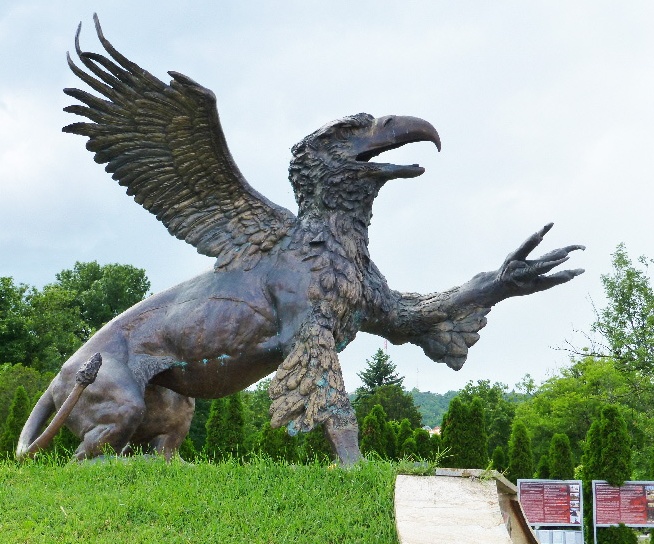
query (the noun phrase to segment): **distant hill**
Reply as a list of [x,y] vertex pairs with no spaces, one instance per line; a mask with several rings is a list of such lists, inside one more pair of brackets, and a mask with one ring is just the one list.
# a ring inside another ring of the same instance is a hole
[[415,388],[408,392],[412,395],[415,404],[422,415],[422,423],[431,427],[440,426],[442,422],[442,417],[447,410],[451,399],[457,395],[460,391],[449,391],[443,394],[428,392],[422,392]]
[[[448,409],[450,400],[461,392],[459,391],[449,391],[443,394],[428,392],[421,392],[416,387],[409,391],[414,400],[414,403],[422,415],[422,424],[432,427],[441,425],[443,415]],[[349,393],[350,402],[353,402],[356,397],[355,393]]]

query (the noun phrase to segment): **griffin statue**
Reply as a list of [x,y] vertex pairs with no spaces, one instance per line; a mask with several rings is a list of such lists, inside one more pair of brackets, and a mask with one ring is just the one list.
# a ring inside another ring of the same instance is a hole
[[218,398],[237,392],[275,371],[270,387],[272,426],[287,426],[289,432],[308,431],[321,424],[335,453],[344,464],[360,459],[357,423],[345,389],[337,355],[362,331],[378,335],[397,345],[410,342],[421,347],[429,358],[460,370],[492,306],[505,298],[538,292],[566,282],[583,272],[579,269],[545,275],[583,245],[570,245],[530,261],[527,256],[542,240],[551,224],[531,236],[494,271],[477,274],[467,283],[444,292],[425,295],[393,291],[368,254],[368,233],[374,198],[389,179],[419,177],[425,170],[417,165],[398,165],[370,161],[381,153],[413,142],[430,141],[440,150],[440,137],[432,125],[420,118],[390,115],[378,118],[362,113],[336,120],[315,131],[293,147],[289,175],[298,206],[297,215],[267,200],[247,183],[230,155],[221,126],[213,93],[182,74],[169,71],[172,81],[167,85],[122,55],[105,39],[95,15],[98,38],[110,57],[80,50],[78,29],[74,46],[85,71],[68,59],[71,70],[103,98],[75,88],[64,92],[82,103],[64,108],[91,121],[71,124],[62,130],[88,137],[87,148],[134,200],[156,216],[173,235],[195,246],[200,253],[216,259],[214,269],[144,300],[107,323],[65,363],[35,407],[24,428],[16,451],[19,458],[35,453],[35,442],[47,418],[60,408],[76,384],[76,374],[82,363],[100,352],[103,363],[95,381],[86,388],[64,423],[82,440],[75,455],[78,460],[98,456],[106,446],[126,454],[138,448],[172,456],[188,432],[196,398]]

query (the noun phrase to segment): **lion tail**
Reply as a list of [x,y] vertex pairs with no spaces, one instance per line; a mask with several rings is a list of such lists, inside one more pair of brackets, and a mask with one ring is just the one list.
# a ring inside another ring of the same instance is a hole
[[51,390],[52,384],[51,383],[38,401],[30,414],[22,430],[17,445],[15,457],[20,460],[26,457],[28,453],[29,447],[39,436],[49,417],[54,413],[56,409]]

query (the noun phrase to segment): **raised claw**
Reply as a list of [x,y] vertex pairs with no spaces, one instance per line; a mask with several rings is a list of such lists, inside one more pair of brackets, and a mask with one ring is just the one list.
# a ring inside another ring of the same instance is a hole
[[541,256],[537,261],[556,260],[561,259],[568,256],[572,251],[580,250],[584,250],[587,248],[583,245],[571,245],[563,248],[556,249],[552,251]]
[[542,291],[569,281],[585,272],[585,269],[573,269],[571,270],[566,270],[558,272],[549,276],[538,276],[535,280],[534,289],[530,292],[535,292]]
[[[566,256],[566,257],[553,261],[537,261],[527,262],[526,266],[519,266],[525,263],[522,262],[514,262],[509,264],[508,276],[509,274],[512,279],[520,281],[528,280],[547,273],[557,266],[567,261],[570,257]],[[511,264],[515,265],[511,271]]]
[[553,223],[549,223],[541,229],[533,234],[526,240],[521,245],[517,250],[508,256],[506,262],[514,260],[524,261],[527,257],[542,241],[545,235],[550,231],[553,226]]
[[527,260],[527,256],[540,244],[545,234],[550,231],[554,223],[549,223],[529,237],[517,250],[509,254],[500,270],[500,280],[513,286],[510,290],[514,291],[511,296],[529,294],[547,289],[566,282],[583,273],[584,269],[567,270],[558,272],[549,276],[544,275],[553,269],[567,261],[571,252],[578,250],[585,250],[585,246],[577,244],[564,247],[549,252],[537,259]]

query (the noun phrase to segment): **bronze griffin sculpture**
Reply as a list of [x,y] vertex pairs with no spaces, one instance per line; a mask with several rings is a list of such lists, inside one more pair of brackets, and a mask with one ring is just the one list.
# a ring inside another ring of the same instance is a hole
[[584,270],[566,270],[547,276],[548,272],[568,259],[568,253],[584,247],[574,244],[530,261],[528,257],[552,225],[532,235],[494,271],[479,274],[458,288],[425,295],[392,291],[368,253],[368,233],[374,198],[389,179],[419,177],[425,170],[417,165],[394,165],[370,160],[385,151],[418,141],[431,141],[440,149],[440,138],[431,124],[418,118],[391,115],[379,118],[363,113],[336,120],[315,131],[293,147],[289,175],[298,206],[297,216],[267,200],[247,183],[230,155],[220,124],[214,94],[182,74],[171,72],[172,81],[167,85],[123,56],[104,38],[96,16],[96,32],[109,57],[80,50],[78,30],[74,46],[86,72],[69,60],[70,70],[104,98],[73,88],[64,91],[82,103],[65,109],[91,120],[65,126],[64,131],[88,137],[87,148],[133,199],[157,217],[173,235],[195,246],[200,253],[216,259],[214,269],[142,301],[105,325],[65,363],[31,413],[19,441],[17,457],[25,456],[49,416],[61,406],[74,386],[79,365],[99,352],[103,362],[95,382],[87,387],[65,423],[81,440],[76,459],[98,456],[106,445],[123,454],[138,448],[172,456],[188,432],[196,398],[217,398],[235,393],[275,371],[270,387],[272,426],[286,425],[290,432],[307,431],[321,424],[340,461],[348,464],[360,458],[357,423],[344,386],[337,354],[362,331],[378,335],[395,344],[410,342],[422,347],[427,356],[457,370],[464,364],[469,346],[474,344],[492,306],[505,298],[538,292],[569,281]]

